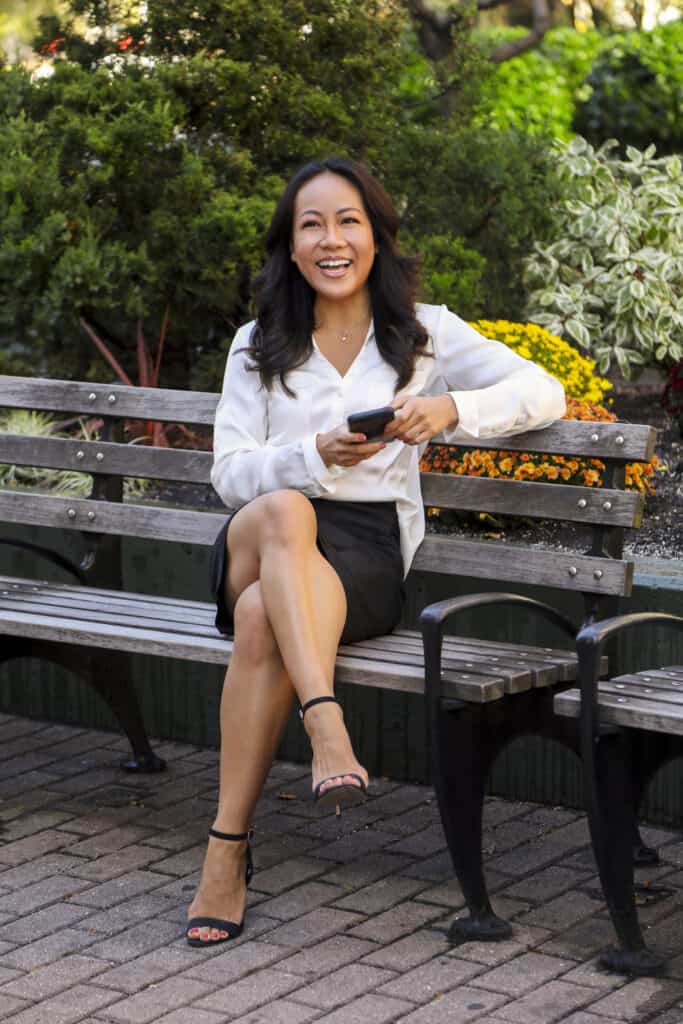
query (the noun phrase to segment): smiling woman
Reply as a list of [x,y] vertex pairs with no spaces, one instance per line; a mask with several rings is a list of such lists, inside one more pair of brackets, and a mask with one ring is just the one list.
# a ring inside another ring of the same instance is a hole
[[330,333],[337,339],[355,321],[367,329],[371,315],[366,284],[376,253],[376,246],[371,225],[357,189],[348,180],[337,174],[327,172],[314,177],[301,188],[296,198],[292,239],[291,257],[302,275],[316,293],[316,312],[320,321],[316,328],[318,332]]
[[[444,307],[416,305],[417,263],[397,250],[398,217],[386,192],[363,166],[339,157],[304,166],[290,181],[276,209],[266,239],[268,260],[258,282],[257,319],[239,329],[231,347],[215,423],[212,483],[231,513],[214,545],[212,582],[217,606],[216,626],[235,635],[221,706],[221,768],[219,804],[198,891],[190,909],[187,937],[192,945],[220,943],[241,932],[251,867],[247,827],[296,695],[313,751],[313,798],[322,805],[359,802],[367,792],[368,774],[356,759],[333,689],[337,645],[391,632],[402,616],[403,580],[426,530],[419,480],[419,454],[429,439],[442,432],[448,440],[512,433],[547,425],[565,412],[560,382],[495,340],[486,339]],[[389,405],[396,414],[377,441],[348,429],[349,414]]]

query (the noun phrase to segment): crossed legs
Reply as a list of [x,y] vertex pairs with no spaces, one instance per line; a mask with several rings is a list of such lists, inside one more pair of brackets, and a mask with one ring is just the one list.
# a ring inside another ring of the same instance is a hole
[[[346,615],[346,599],[340,579],[316,547],[316,518],[309,500],[297,492],[283,490],[259,497],[240,510],[229,527],[227,596],[234,618],[234,647],[222,694],[220,718],[221,734],[219,802],[214,827],[226,833],[246,832],[296,695],[301,704],[313,697],[332,694],[336,654]],[[189,916],[211,916],[238,922],[243,918],[246,895],[244,872],[246,842],[226,842],[210,837],[199,889],[190,907]],[[313,748],[313,785],[322,779],[358,784],[344,773],[355,772],[367,779],[366,771],[357,763],[338,705],[325,702],[308,710],[304,723]],[[205,928],[190,936],[206,939],[223,937],[219,931]]]

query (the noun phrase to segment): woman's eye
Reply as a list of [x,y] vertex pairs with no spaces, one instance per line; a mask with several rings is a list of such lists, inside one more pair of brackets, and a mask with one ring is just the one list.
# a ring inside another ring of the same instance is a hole
[[348,216],[344,218],[343,219],[342,223],[360,223],[359,219],[356,217],[352,216]]
[[300,225],[304,228],[310,227],[314,227],[318,226],[318,222],[314,220],[308,220],[304,222]]

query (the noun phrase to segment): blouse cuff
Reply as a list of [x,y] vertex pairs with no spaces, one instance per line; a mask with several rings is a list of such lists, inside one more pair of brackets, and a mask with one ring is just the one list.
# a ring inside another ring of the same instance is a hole
[[325,490],[329,490],[334,481],[343,471],[343,467],[326,465],[318,450],[316,442],[317,434],[312,434],[303,439],[301,443],[305,463],[311,478]]
[[458,421],[455,427],[444,432],[444,437],[456,439],[478,438],[480,433],[479,412],[478,401],[474,392],[448,392],[455,404],[458,415]]

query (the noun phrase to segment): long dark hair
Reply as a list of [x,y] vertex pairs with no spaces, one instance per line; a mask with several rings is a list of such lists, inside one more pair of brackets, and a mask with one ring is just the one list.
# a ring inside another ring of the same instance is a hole
[[286,373],[305,362],[312,352],[315,293],[291,258],[290,252],[296,196],[303,185],[321,173],[330,172],[344,177],[359,191],[372,228],[377,251],[368,279],[376,343],[383,358],[394,368],[398,376],[396,391],[406,385],[412,377],[416,357],[428,343],[428,332],[416,318],[414,304],[417,291],[419,260],[398,253],[396,238],[400,221],[392,202],[385,190],[363,165],[344,157],[331,157],[305,164],[290,179],[278,203],[265,238],[268,259],[256,282],[257,321],[247,350],[253,361],[252,369],[260,373],[262,384],[269,390],[276,374],[286,391],[293,394],[284,381]]

